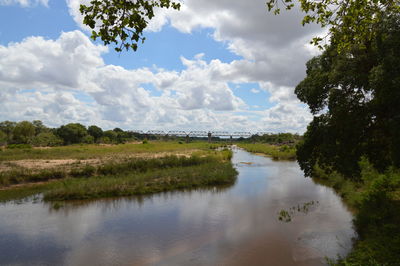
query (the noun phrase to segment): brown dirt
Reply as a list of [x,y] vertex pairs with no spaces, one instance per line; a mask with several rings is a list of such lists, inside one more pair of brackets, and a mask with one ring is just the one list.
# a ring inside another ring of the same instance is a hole
[[109,155],[105,157],[92,159],[50,159],[20,160],[6,161],[0,162],[0,172],[8,171],[14,168],[23,168],[35,170],[40,170],[54,168],[70,168],[88,165],[86,164],[95,166],[111,161],[117,161],[129,158],[142,158],[146,159],[163,157],[171,155],[188,157],[197,150],[190,150],[184,152],[178,153],[170,152],[148,153],[117,154]]

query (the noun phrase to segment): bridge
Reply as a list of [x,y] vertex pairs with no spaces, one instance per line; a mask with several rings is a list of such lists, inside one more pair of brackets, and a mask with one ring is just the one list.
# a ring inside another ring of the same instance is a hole
[[132,132],[140,134],[150,136],[148,135],[159,136],[169,136],[186,137],[187,143],[189,140],[189,138],[193,138],[197,137],[202,138],[208,137],[208,142],[211,142],[212,137],[224,137],[232,139],[235,138],[249,138],[254,135],[263,136],[261,135],[269,134],[269,132],[258,132],[254,133],[248,132],[241,132],[213,131],[192,131],[172,130],[168,131],[156,130],[150,130],[146,131],[138,130],[133,130]]

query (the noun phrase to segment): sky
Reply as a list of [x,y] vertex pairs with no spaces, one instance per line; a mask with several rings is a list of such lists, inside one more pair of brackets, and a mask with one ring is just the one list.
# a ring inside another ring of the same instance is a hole
[[127,130],[211,130],[261,132],[282,132],[303,133],[312,117],[307,106],[299,101],[294,94],[294,88],[305,76],[305,63],[320,52],[308,42],[315,36],[321,34],[321,29],[316,25],[301,26],[302,13],[297,9],[276,16],[268,12],[264,0],[182,0],[181,11],[158,9],[145,32],[146,42],[138,47],[138,52],[116,52],[113,46],[104,46],[101,42],[90,40],[90,31],[82,22],[79,5],[90,0],[0,0],[0,121],[41,120],[50,127],[76,122],[89,126],[94,124],[106,129],[118,127]]

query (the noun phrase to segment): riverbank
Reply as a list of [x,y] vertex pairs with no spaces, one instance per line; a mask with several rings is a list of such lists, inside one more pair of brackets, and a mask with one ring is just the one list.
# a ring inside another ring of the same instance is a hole
[[281,146],[262,143],[257,143],[253,144],[249,143],[237,143],[236,145],[241,148],[249,152],[263,154],[268,156],[275,160],[296,160],[296,151],[295,147],[286,145],[281,145]]
[[[143,148],[137,148],[129,151],[129,156],[121,154],[110,153],[99,160],[89,161],[94,163],[75,162],[63,166],[47,168],[31,168],[18,166],[17,161],[13,164],[8,165],[9,169],[0,172],[0,201],[15,200],[42,192],[45,200],[59,200],[82,199],[146,194],[177,189],[185,189],[204,186],[233,184],[237,173],[230,161],[233,152],[227,150],[215,151],[215,145],[211,146],[201,142],[193,145],[164,143],[159,144],[153,144],[149,148],[147,144],[140,144]],[[160,150],[165,151],[167,146],[170,152],[175,147],[175,156],[172,152],[160,157]],[[87,156],[93,156],[93,147],[85,147]],[[44,152],[41,157],[54,153],[60,153],[52,150]],[[135,146],[129,145],[121,148],[127,150]],[[115,152],[115,147],[110,147],[111,151]],[[73,152],[69,157],[77,156]],[[68,158],[67,155],[64,151],[64,158]],[[143,152],[133,153],[138,150]]]
[[362,171],[360,180],[354,181],[347,179],[336,173],[327,174],[317,168],[317,174],[313,179],[317,182],[331,187],[341,196],[344,201],[353,211],[355,215],[354,225],[359,237],[354,244],[352,251],[345,257],[336,262],[332,262],[333,265],[399,265],[400,259],[400,171],[392,169],[383,174],[379,174],[367,161],[360,162]]

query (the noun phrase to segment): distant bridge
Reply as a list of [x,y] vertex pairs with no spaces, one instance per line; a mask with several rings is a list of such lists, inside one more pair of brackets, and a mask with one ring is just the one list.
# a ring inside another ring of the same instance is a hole
[[214,137],[224,137],[232,139],[233,138],[249,138],[254,135],[263,136],[261,135],[270,134],[267,132],[258,132],[254,133],[248,132],[238,132],[216,131],[189,131],[173,130],[169,131],[155,130],[144,131],[140,130],[133,130],[132,132],[145,135],[169,136],[186,137],[188,141],[189,138],[198,137],[202,138],[207,137],[209,142],[211,142],[211,138]]

